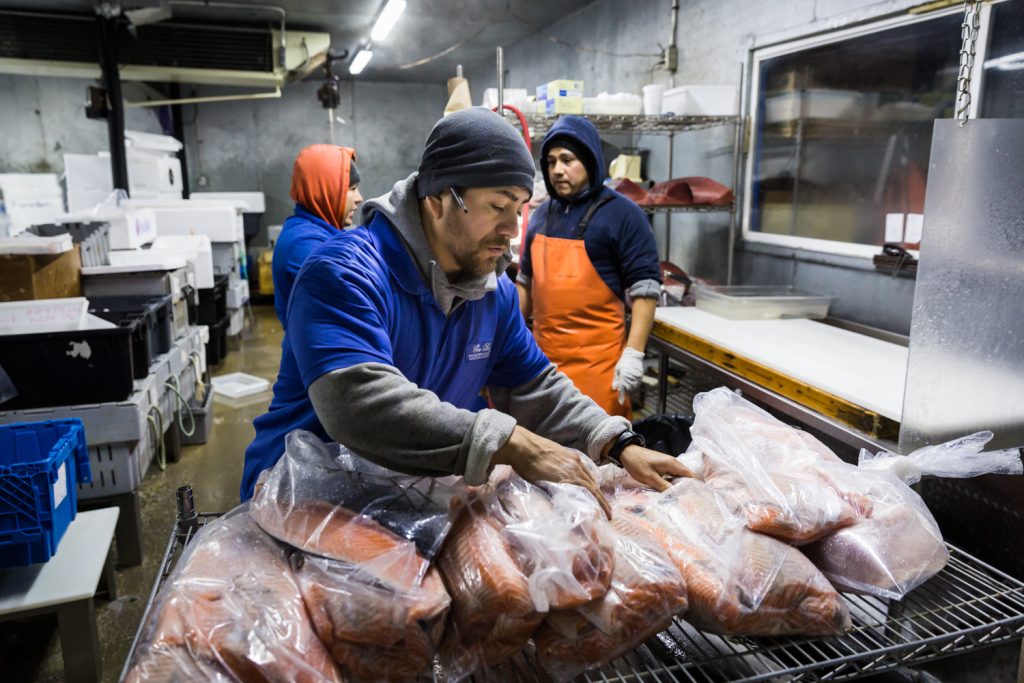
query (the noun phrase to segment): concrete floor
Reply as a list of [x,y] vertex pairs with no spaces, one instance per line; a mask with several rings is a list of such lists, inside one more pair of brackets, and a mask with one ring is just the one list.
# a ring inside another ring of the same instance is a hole
[[[140,487],[145,553],[144,565],[117,571],[119,598],[112,602],[98,597],[96,607],[98,632],[102,653],[104,682],[116,682],[138,626],[175,519],[175,489],[182,484],[193,485],[198,510],[206,512],[222,512],[236,506],[244,451],[253,436],[252,420],[265,411],[270,399],[269,393],[241,406],[215,402],[213,430],[206,445],[183,448],[181,460],[162,472],[152,464]],[[40,617],[0,625],[0,661],[3,665],[0,681],[32,681],[55,683],[65,680],[55,617]],[[922,668],[936,678],[919,677],[913,672],[875,677],[876,683],[908,683],[940,680],[945,683],[1015,683],[1020,646],[1011,644],[945,660]],[[274,381],[279,367],[282,332],[271,305],[254,306],[254,328],[244,334],[240,349],[236,342],[222,364],[212,369],[213,375],[241,371]]]

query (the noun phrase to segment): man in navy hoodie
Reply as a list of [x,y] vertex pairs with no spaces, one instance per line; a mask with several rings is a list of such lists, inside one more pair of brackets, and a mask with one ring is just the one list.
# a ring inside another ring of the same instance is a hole
[[[585,118],[565,115],[550,129],[542,144],[540,164],[550,198],[531,216],[517,280],[523,317],[533,317],[533,332],[543,353],[586,394],[611,415],[631,416],[628,393],[639,386],[643,373],[642,363],[660,289],[659,259],[653,232],[644,212],[632,201],[604,185],[605,167],[598,130]],[[627,338],[625,324],[627,301],[631,302],[632,320]]]

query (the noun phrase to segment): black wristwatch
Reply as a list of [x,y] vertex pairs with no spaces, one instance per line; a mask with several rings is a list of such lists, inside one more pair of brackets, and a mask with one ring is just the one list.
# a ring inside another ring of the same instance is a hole
[[627,429],[617,436],[607,455],[608,460],[622,468],[621,454],[626,447],[633,445],[645,446],[645,440],[643,436],[631,430]]

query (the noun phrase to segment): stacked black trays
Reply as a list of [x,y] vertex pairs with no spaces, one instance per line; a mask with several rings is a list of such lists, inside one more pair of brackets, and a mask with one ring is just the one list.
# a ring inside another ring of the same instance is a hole
[[158,356],[169,351],[173,342],[173,329],[172,320],[173,294],[160,297],[134,297],[126,296],[104,297],[93,297],[89,299],[89,312],[94,315],[131,331],[133,363],[133,374],[135,379],[143,379],[148,375],[150,366]]

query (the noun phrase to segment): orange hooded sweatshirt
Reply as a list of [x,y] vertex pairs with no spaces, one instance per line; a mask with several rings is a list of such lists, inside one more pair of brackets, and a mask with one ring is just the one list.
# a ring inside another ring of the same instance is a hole
[[290,192],[291,198],[311,213],[340,229],[345,225],[345,208],[349,185],[351,165],[355,158],[355,149],[326,144],[314,144],[303,149],[297,157],[294,164]]

